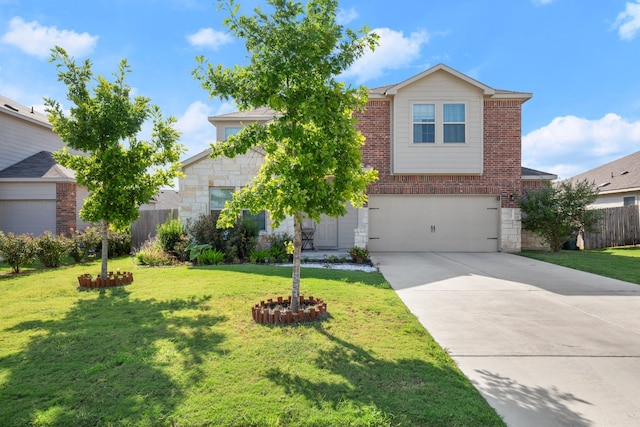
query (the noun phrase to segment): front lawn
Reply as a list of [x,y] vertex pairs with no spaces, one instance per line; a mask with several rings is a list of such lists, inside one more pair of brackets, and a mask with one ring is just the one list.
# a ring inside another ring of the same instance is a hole
[[534,251],[522,251],[521,255],[543,261],[600,275],[633,283],[640,284],[640,247],[631,247],[627,248],[613,248],[598,250],[572,251],[564,250],[557,253]]
[[264,298],[290,294],[290,267],[245,265],[198,268],[185,267],[143,268],[134,266],[129,257],[110,261],[110,269],[133,270],[134,282],[129,286],[103,291],[77,292],[77,275],[99,272],[99,262],[10,276],[6,265],[0,266],[0,426],[47,425],[72,426],[200,426],[502,426],[502,421],[408,310],[380,274],[323,269],[303,269],[302,294],[322,297],[327,303],[330,317],[322,322],[285,327],[256,325],[250,318],[250,306]]

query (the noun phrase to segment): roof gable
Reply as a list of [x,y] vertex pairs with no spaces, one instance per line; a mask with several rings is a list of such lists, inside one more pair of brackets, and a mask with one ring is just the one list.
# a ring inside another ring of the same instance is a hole
[[46,151],[42,151],[0,171],[0,179],[45,179],[57,181],[75,181],[75,175],[73,171],[58,164],[52,157],[52,153]]
[[4,114],[39,125],[51,129],[52,125],[50,124],[46,115],[36,111],[31,107],[27,107],[15,101],[0,95],[0,114]]

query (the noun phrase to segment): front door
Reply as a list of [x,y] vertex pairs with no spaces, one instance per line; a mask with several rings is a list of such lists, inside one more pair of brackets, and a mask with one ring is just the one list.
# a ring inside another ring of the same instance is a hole
[[314,247],[317,249],[336,249],[338,246],[338,218],[332,218],[322,215],[320,223],[316,225],[316,229],[314,237]]

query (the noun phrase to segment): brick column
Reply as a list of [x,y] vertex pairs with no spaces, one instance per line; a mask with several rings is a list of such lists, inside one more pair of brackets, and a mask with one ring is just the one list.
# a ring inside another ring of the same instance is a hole
[[76,183],[56,183],[56,234],[61,235],[70,236],[70,230],[76,228]]

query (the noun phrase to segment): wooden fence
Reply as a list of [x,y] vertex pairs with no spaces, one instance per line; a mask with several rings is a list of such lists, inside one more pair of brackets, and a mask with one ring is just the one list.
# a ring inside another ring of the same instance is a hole
[[140,218],[133,223],[131,227],[132,247],[135,249],[140,248],[145,241],[156,236],[156,229],[158,225],[163,223],[170,217],[174,219],[178,217],[178,209],[160,209],[158,210],[140,210]]
[[583,237],[584,245],[584,249],[596,249],[616,246],[635,245],[640,244],[640,206],[628,206],[626,207],[620,207],[603,209],[599,209],[602,213],[601,218],[595,226],[592,232],[585,232]]

